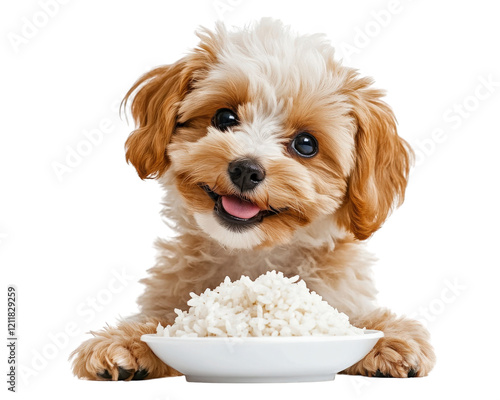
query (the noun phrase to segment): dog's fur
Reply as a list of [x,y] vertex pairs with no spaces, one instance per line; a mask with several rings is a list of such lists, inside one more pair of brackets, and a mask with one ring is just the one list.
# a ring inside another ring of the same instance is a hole
[[[403,201],[412,154],[406,142],[398,136],[393,112],[381,99],[383,92],[372,87],[372,81],[335,61],[332,48],[321,35],[297,36],[277,21],[264,19],[247,30],[230,31],[218,24],[216,31],[202,30],[198,47],[176,63],[154,69],[139,79],[126,95],[125,102],[134,95],[131,110],[138,127],[126,141],[126,157],[135,167],[141,178],[157,178],[166,190],[164,215],[178,233],[174,239],[158,242],[159,253],[158,263],[143,282],[147,288],[138,301],[142,313],[97,333],[73,352],[75,375],[90,379],[130,379],[153,378],[178,374],[158,359],[140,339],[141,334],[154,332],[158,323],[172,324],[175,308],[185,309],[190,292],[198,293],[218,285],[227,276],[236,280],[243,274],[255,278],[269,269],[281,270],[286,276],[297,275],[333,306],[346,313],[357,326],[383,330],[386,335],[365,358],[344,372],[351,374],[401,377],[426,375],[433,367],[435,359],[426,329],[415,321],[399,317],[374,305],[376,291],[370,273],[372,258],[361,244],[380,227],[392,209]],[[245,230],[231,229],[220,223],[214,212],[214,201],[199,185],[205,185],[218,194],[237,196],[252,202],[262,210],[280,210],[279,214],[265,217],[263,221]],[[228,177],[228,163],[242,158],[254,158],[265,169],[266,177],[253,191],[242,193]],[[300,158],[289,146],[298,131],[313,133],[319,145],[319,153],[311,158]],[[212,119],[217,109],[228,108],[237,113],[239,124],[223,131],[213,126]]]

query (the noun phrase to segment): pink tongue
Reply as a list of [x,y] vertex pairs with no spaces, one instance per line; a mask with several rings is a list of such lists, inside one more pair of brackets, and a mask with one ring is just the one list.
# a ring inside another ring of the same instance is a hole
[[241,199],[235,196],[222,196],[222,205],[226,212],[236,217],[243,219],[248,219],[254,217],[260,211],[259,207],[250,202]]

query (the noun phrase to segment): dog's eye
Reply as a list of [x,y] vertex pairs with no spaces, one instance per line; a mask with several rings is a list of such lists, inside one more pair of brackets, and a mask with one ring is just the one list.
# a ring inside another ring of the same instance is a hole
[[318,150],[318,144],[316,139],[310,134],[306,132],[301,132],[294,138],[291,144],[292,148],[299,156],[304,157],[312,157],[317,154]]
[[220,130],[224,131],[228,129],[229,127],[237,125],[239,122],[237,115],[229,109],[224,108],[216,111],[215,115],[212,119],[213,126]]

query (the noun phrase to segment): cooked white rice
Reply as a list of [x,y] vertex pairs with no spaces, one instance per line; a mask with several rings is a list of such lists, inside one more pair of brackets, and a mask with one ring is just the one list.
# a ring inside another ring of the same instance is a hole
[[228,337],[271,336],[290,336],[361,335],[364,330],[350,325],[348,316],[332,307],[317,294],[308,289],[304,281],[297,276],[286,278],[282,272],[272,271],[258,277],[254,282],[247,275],[232,283],[228,276],[215,290],[206,289],[201,295],[191,294],[191,298],[187,303],[190,307],[188,312],[175,309],[177,316],[173,325],[163,327],[158,325],[157,332],[158,336],[175,337],[205,337],[209,336]]

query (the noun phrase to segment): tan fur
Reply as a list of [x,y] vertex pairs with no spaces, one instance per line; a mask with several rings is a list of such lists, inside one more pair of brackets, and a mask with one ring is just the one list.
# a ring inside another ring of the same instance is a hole
[[[173,321],[175,308],[185,309],[190,292],[198,293],[218,285],[227,276],[234,280],[245,274],[253,279],[271,269],[282,271],[287,277],[298,275],[330,304],[349,315],[357,326],[383,330],[386,335],[367,357],[345,372],[367,375],[424,376],[431,370],[435,361],[427,331],[415,321],[399,318],[375,305],[376,290],[371,275],[372,258],[361,243],[380,227],[394,206],[403,201],[412,154],[406,142],[398,136],[393,111],[381,100],[382,92],[371,87],[371,80],[359,77],[355,71],[340,64],[333,57],[333,50],[320,36],[295,36],[279,22],[264,19],[252,28],[229,33],[222,24],[213,32],[205,30],[199,35],[201,42],[195,50],[173,65],[158,68],[140,78],[126,95],[125,102],[134,94],[131,110],[138,127],[127,140],[127,158],[136,168],[140,178],[157,178],[166,191],[163,215],[176,232],[175,238],[157,241],[158,261],[143,281],[147,288],[138,301],[141,312],[118,325],[99,332],[72,353],[75,375],[91,379],[101,379],[106,369],[111,380],[122,379],[119,368],[134,371],[149,370],[148,378],[172,375],[178,373],[160,362],[139,339],[142,333],[153,333],[159,320],[164,324]],[[238,195],[264,209],[280,210],[247,231],[237,232],[225,228],[213,216],[214,202],[199,185],[207,185],[219,195]],[[242,158],[255,158],[266,171],[266,179],[252,191],[241,193],[228,176],[228,163]],[[318,154],[311,158],[299,157],[290,146],[294,136],[304,131],[314,135],[319,145]],[[216,129],[210,122],[219,108],[229,108],[238,115],[239,124],[227,130]]]
[[351,98],[354,104],[353,111],[358,124],[358,132],[356,138],[356,166],[349,180],[347,195],[347,199],[339,213],[339,222],[353,233],[360,240],[366,239],[379,229],[392,209],[395,202],[399,205],[403,202],[411,161],[413,154],[407,142],[397,135],[395,118],[391,109],[380,98],[384,95],[382,91],[371,88],[372,80],[367,78],[358,78],[355,74],[346,85],[345,91]]
[[154,355],[146,343],[140,341],[140,335],[155,333],[158,323],[167,324],[172,320],[149,318],[140,322],[130,321],[123,321],[116,328],[108,327],[98,332],[91,332],[94,337],[82,343],[69,357],[78,355],[73,362],[73,371],[78,377],[94,380],[109,380],[100,376],[107,371],[113,380],[118,380],[119,372],[119,367],[130,372],[125,380],[133,379],[134,372],[144,370],[148,372],[147,378],[149,379],[167,376],[175,376],[180,374],[162,362]]
[[377,373],[392,377],[407,377],[410,370],[413,376],[426,376],[430,371],[435,363],[435,356],[432,348],[429,343],[429,333],[419,322],[404,318],[399,318],[387,310],[379,309],[364,316],[353,318],[352,323],[358,326],[365,326],[369,328],[383,331],[385,335],[364,359],[344,371],[348,374],[357,374],[375,377]]

